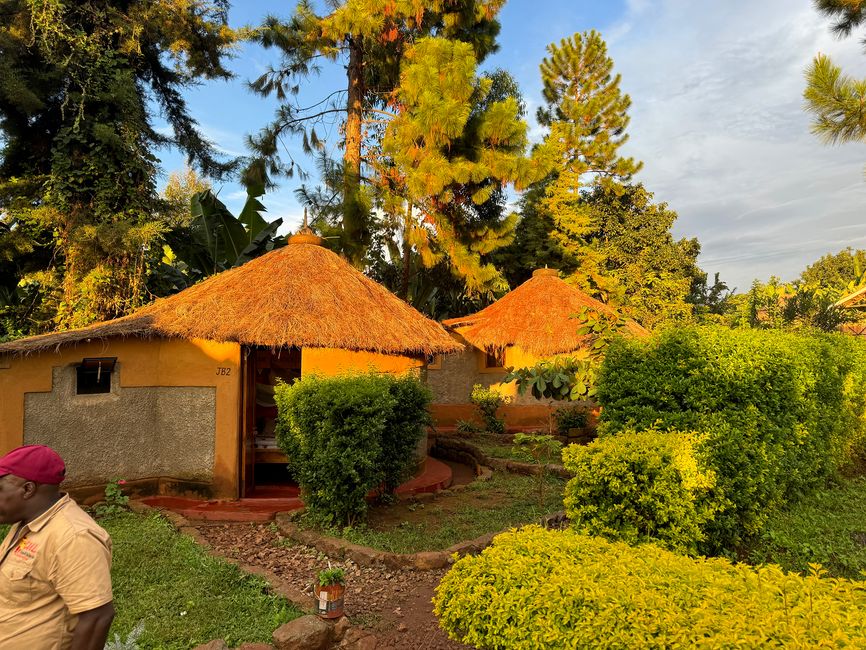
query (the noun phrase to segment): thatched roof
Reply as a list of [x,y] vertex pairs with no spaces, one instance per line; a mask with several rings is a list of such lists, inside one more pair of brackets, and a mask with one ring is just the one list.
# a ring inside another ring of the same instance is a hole
[[[575,351],[585,345],[588,337],[577,334],[579,323],[574,317],[584,306],[602,313],[614,313],[613,309],[563,281],[555,269],[541,269],[535,271],[532,278],[480,312],[468,316],[446,320],[444,324],[455,330],[471,344],[481,349],[490,349],[517,346],[531,353],[542,357]],[[626,326],[628,332],[641,337],[649,332],[633,320],[628,320]]]
[[223,272],[168,298],[160,299],[128,316],[79,329],[26,338],[0,345],[0,354],[22,354],[66,345],[90,339],[120,336],[191,338],[273,347],[287,346],[329,348],[413,355],[453,352],[461,348],[439,323],[427,318],[383,287],[365,276],[336,254],[316,244],[317,237],[307,234],[293,236],[289,245],[252,260],[240,267]]

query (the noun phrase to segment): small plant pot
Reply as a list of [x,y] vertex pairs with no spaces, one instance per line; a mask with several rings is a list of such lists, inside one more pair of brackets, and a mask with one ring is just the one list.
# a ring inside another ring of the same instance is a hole
[[345,586],[340,584],[321,586],[317,584],[313,587],[316,600],[316,613],[321,617],[327,619],[334,619],[339,618],[344,615],[344,602]]

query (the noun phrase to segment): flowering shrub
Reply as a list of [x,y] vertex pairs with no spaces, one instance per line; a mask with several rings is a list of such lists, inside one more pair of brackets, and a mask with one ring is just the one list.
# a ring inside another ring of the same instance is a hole
[[451,638],[478,648],[517,650],[592,648],[661,648],[866,647],[866,589],[861,581],[786,574],[774,566],[755,568],[733,564],[723,559],[691,559],[649,544],[636,547],[567,531],[550,531],[534,526],[496,536],[492,545],[479,555],[460,558],[439,584],[434,601],[436,616]]

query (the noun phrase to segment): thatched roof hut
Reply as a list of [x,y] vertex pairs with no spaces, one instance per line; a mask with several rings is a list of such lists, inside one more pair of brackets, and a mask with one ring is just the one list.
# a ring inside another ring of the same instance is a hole
[[[534,272],[532,278],[480,312],[468,316],[446,320],[443,324],[458,332],[468,342],[479,349],[486,350],[516,346],[540,357],[570,352],[581,348],[588,338],[577,333],[579,323],[574,317],[583,307],[609,314],[614,313],[613,309],[560,279],[558,271],[554,269],[539,269]],[[627,331],[634,335],[643,336],[648,334],[647,330],[633,320],[628,320],[626,324]]]
[[194,338],[276,348],[286,346],[342,349],[404,355],[426,355],[457,351],[460,347],[439,324],[427,318],[383,287],[365,276],[332,251],[322,247],[317,236],[302,233],[293,237],[288,245],[248,262],[242,266],[223,272],[168,298],[160,299],[128,316],[78,329],[31,337],[0,345],[0,354],[25,354],[96,338],[121,337],[151,337]]

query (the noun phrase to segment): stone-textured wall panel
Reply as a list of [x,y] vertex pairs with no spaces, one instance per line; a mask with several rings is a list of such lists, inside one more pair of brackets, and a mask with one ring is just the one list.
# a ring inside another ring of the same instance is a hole
[[[529,393],[522,395],[517,393],[515,384],[501,384],[506,372],[484,372],[480,370],[484,360],[483,353],[469,344],[462,352],[442,356],[440,369],[429,368],[426,373],[428,385],[433,392],[433,404],[467,404],[474,384],[480,384],[486,387],[493,387],[503,394],[511,397],[511,403],[516,406],[535,406],[548,404],[549,400],[538,400]],[[510,347],[506,352],[506,365],[522,367],[528,364],[521,359],[511,359],[515,355]]]
[[216,389],[212,387],[121,387],[120,378],[123,368],[120,362],[111,377],[111,393],[95,395],[77,395],[75,367],[53,367],[53,390],[48,393],[26,393],[25,399],[24,444],[48,444],[58,451],[67,463],[68,486],[100,483],[114,478],[137,479],[163,476],[192,480],[210,481],[213,477],[216,421]]

